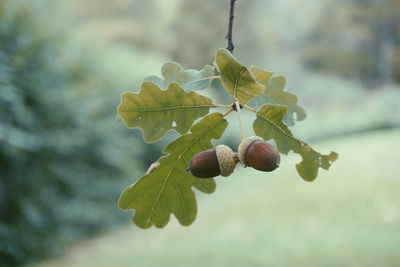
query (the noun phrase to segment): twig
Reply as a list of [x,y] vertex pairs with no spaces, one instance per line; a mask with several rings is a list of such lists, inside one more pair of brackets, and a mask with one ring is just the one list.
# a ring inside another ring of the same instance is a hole
[[[234,48],[232,32],[233,32],[234,11],[236,2],[238,0],[230,0],[230,6],[229,19],[228,32],[226,36],[227,42],[228,40],[228,44],[226,49],[232,53],[233,53]],[[234,107],[232,107],[232,111],[233,109],[237,112],[238,116],[240,131],[240,140],[243,141],[245,136],[244,131],[242,118],[241,113],[241,106],[238,99],[235,96],[234,101]]]
[[232,31],[234,18],[234,14],[235,4],[237,0],[230,0],[230,6],[229,21],[228,32],[226,36],[226,38],[228,41],[228,45],[226,49],[232,53],[233,53],[234,47],[233,41],[232,38]]

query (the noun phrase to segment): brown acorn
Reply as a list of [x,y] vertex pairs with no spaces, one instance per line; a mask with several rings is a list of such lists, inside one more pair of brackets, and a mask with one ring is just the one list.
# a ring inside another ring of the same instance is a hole
[[238,151],[238,156],[243,165],[252,167],[258,170],[266,172],[270,172],[274,170],[279,167],[280,161],[280,156],[278,151],[270,144],[266,142],[261,138],[257,136],[252,136],[244,139],[239,146]]
[[216,148],[203,151],[194,156],[189,163],[188,171],[194,176],[201,178],[211,178],[220,175],[225,176],[229,176],[233,172],[238,161],[237,154],[233,152],[230,148],[224,145],[218,145]]

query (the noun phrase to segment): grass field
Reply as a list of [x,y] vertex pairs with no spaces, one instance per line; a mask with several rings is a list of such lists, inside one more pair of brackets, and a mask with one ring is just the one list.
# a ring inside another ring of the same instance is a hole
[[211,195],[198,195],[198,217],[191,227],[181,227],[173,218],[166,228],[142,230],[130,225],[92,240],[77,245],[68,250],[63,258],[39,264],[35,267],[60,266],[64,267],[75,266],[95,267],[123,266],[284,266],[400,266],[400,155],[400,130],[395,130],[348,137],[312,145],[321,151],[328,152],[332,149],[339,153],[340,157],[329,172],[321,171],[317,180],[311,183],[302,181],[295,171],[294,164],[298,160],[297,156],[282,157],[281,167],[272,174],[262,173],[249,169],[244,170],[239,166],[233,177],[217,179],[218,185],[217,191]]

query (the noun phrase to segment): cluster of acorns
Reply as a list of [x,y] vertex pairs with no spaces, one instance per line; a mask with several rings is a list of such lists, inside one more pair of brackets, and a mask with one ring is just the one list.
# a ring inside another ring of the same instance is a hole
[[229,176],[234,170],[239,160],[243,165],[245,167],[249,166],[261,171],[270,172],[279,167],[280,159],[279,152],[270,144],[266,142],[261,138],[257,136],[246,137],[240,144],[237,153],[233,152],[232,149],[225,145],[219,145],[214,148],[203,151],[194,156],[189,163],[188,171],[194,176],[201,178],[211,178],[219,175],[224,176]]

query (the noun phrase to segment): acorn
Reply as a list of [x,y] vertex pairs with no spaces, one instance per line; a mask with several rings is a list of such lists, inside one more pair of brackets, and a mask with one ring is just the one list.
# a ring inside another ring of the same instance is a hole
[[189,163],[188,171],[194,176],[201,178],[211,178],[220,175],[225,176],[229,176],[234,170],[238,161],[238,158],[236,153],[232,151],[232,149],[225,145],[218,145],[213,149],[209,149],[201,152],[194,156]]
[[240,144],[238,150],[238,157],[241,162],[245,167],[249,166],[261,171],[270,172],[274,170],[279,167],[280,161],[280,156],[278,151],[270,144],[266,142],[261,138],[257,136],[252,136],[244,139]]

